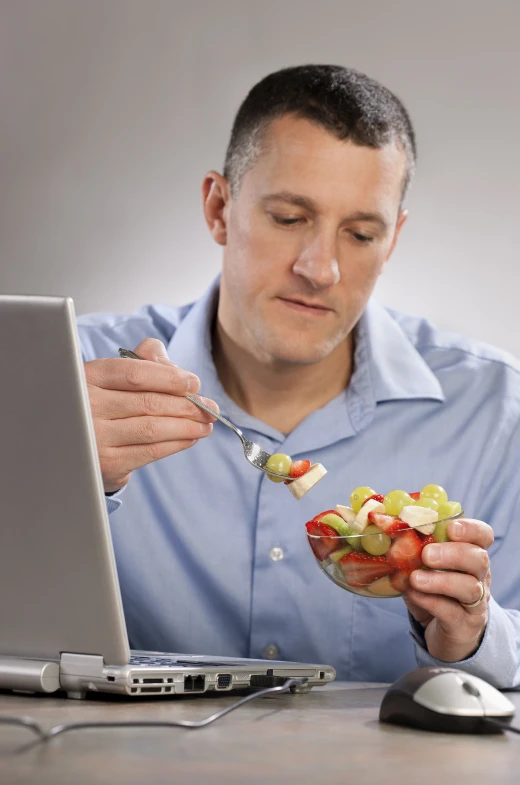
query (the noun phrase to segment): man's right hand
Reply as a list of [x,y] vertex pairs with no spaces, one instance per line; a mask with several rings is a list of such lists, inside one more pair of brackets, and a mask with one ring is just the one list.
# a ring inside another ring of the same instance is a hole
[[[105,492],[114,492],[126,485],[133,470],[159,459],[186,449],[211,433],[214,419],[184,397],[187,393],[195,394],[201,386],[198,377],[177,367],[170,362],[163,344],[157,339],[146,339],[134,350],[144,360],[120,359],[100,359],[85,363],[85,371]],[[201,397],[203,402],[218,412],[217,403]]]

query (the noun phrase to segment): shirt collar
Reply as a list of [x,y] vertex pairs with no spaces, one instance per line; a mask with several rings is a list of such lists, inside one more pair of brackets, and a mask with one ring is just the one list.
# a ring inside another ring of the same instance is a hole
[[354,369],[348,389],[320,409],[310,415],[287,437],[279,431],[245,412],[228,397],[218,377],[212,355],[212,327],[218,303],[220,274],[202,297],[191,306],[176,330],[168,346],[168,355],[173,363],[197,375],[201,381],[201,394],[216,401],[222,413],[240,428],[256,432],[281,443],[294,454],[336,442],[364,429],[373,419],[376,405],[384,401],[422,399],[444,400],[442,389],[436,377],[400,327],[382,305],[371,299],[355,329],[355,346]]
[[356,328],[356,353],[355,364],[361,373],[364,366],[370,375],[372,391],[376,403],[394,400],[430,399],[442,402],[446,400],[439,381],[410,339],[404,332],[398,323],[382,305],[372,298],[369,303]]

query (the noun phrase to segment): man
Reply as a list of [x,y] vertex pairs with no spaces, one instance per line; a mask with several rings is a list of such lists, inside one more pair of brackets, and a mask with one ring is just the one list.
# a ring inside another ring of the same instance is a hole
[[[391,254],[408,215],[402,204],[415,164],[415,136],[405,108],[385,87],[352,70],[329,65],[289,68],[268,76],[252,89],[235,118],[223,175],[210,171],[203,183],[204,214],[213,239],[223,247],[222,274],[200,301],[187,307],[150,306],[132,315],[97,315],[79,320],[86,372],[131,646],[137,648],[329,662],[343,679],[392,680],[418,665],[453,663],[504,688],[519,683],[520,589],[515,552],[520,547],[515,476],[519,460],[520,375],[518,366],[498,351],[440,331],[426,321],[385,310],[370,296]],[[318,512],[348,501],[351,489],[366,484],[383,493],[396,489],[417,490],[429,483],[439,483],[464,506],[468,518],[449,524],[451,542],[425,547],[422,560],[435,571],[414,571],[405,601],[366,599],[340,590],[319,573],[306,542],[304,523]],[[300,501],[247,463],[234,433],[208,418],[182,396],[200,387],[207,399],[267,450],[323,463],[329,474]],[[147,362],[116,359],[119,346],[135,349]],[[490,551],[494,567],[494,598],[490,599]]]

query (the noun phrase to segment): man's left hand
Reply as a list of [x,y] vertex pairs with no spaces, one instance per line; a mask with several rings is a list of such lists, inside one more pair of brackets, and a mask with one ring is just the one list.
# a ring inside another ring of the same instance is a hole
[[[487,624],[491,577],[489,557],[487,551],[494,540],[492,528],[481,520],[461,519],[450,522],[448,529],[449,542],[426,545],[422,553],[423,563],[432,570],[415,570],[410,577],[410,586],[403,598],[411,614],[425,629],[425,640],[428,651],[432,657],[445,662],[454,662],[466,659],[473,655],[479,647]],[[466,606],[478,601],[482,594],[480,582],[484,586],[483,600],[473,607]]]

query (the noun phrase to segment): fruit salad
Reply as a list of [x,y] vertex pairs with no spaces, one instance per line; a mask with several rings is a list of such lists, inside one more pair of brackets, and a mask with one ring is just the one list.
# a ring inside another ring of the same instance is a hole
[[[310,460],[299,460],[293,461],[291,457],[286,454],[278,453],[271,455],[266,465],[267,477],[274,482],[285,482],[294,497],[298,500],[327,473],[325,468],[320,463],[312,465]],[[269,474],[269,470],[278,475],[285,475],[281,477]]]
[[424,487],[420,492],[408,493],[402,490],[393,490],[383,496],[368,487],[355,488],[350,497],[350,506],[340,504],[319,514],[306,524],[308,542],[320,566],[332,581],[351,592],[369,597],[398,597],[407,589],[411,572],[423,566],[421,553],[428,543],[448,541],[448,521],[463,515],[460,502],[449,500],[446,492],[441,486],[432,484]]

